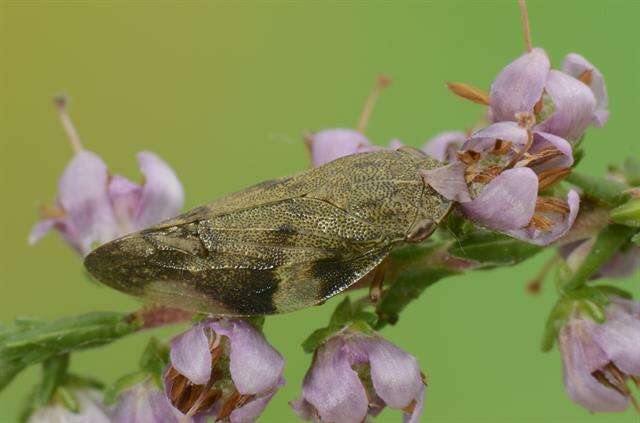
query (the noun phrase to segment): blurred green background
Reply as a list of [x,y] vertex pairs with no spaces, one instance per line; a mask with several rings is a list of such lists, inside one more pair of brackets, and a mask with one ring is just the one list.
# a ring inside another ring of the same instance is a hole
[[[516,1],[361,2],[357,1],[291,2],[228,1],[196,2],[45,2],[4,0],[1,7],[1,165],[2,219],[0,321],[7,323],[20,314],[52,318],[94,310],[133,310],[138,304],[119,293],[88,282],[82,274],[79,258],[54,234],[32,248],[25,243],[39,204],[54,199],[56,180],[72,154],[50,101],[54,93],[67,92],[72,98],[70,110],[86,147],[101,154],[114,172],[137,178],[135,152],[150,148],[170,162],[186,186],[188,208],[256,182],[295,172],[309,165],[300,134],[306,129],[354,126],[377,73],[391,74],[395,82],[382,96],[366,134],[382,145],[394,136],[415,147],[439,131],[472,126],[480,117],[481,109],[446,92],[445,80],[464,81],[487,88],[499,69],[522,52],[523,45]],[[515,268],[478,273],[443,281],[430,289],[404,313],[398,326],[384,330],[384,335],[419,358],[430,379],[424,422],[639,422],[636,414],[592,415],[571,403],[563,390],[559,353],[541,354],[539,344],[543,323],[555,297],[549,284],[540,296],[529,296],[524,288],[546,257],[541,256]],[[530,1],[533,44],[545,47],[557,66],[567,52],[581,52],[605,73],[613,117],[605,128],[588,132],[587,155],[580,169],[601,174],[609,163],[640,152],[637,132],[640,80],[639,25],[640,1]],[[335,301],[322,307],[268,319],[266,331],[271,342],[287,357],[287,382],[263,416],[265,422],[296,421],[286,402],[296,397],[310,359],[298,345],[310,331],[324,324]],[[111,381],[134,368],[149,332],[74,357],[73,369]],[[0,395],[0,422],[14,422],[23,396],[37,379],[38,369],[29,369]],[[386,411],[378,421],[399,421],[401,416]],[[638,279],[618,282],[638,293]],[[155,332],[166,338],[176,329]]]

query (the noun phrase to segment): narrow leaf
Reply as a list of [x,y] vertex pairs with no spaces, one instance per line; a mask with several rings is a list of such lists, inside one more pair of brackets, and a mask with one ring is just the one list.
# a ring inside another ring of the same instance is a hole
[[619,182],[578,172],[572,172],[565,180],[582,189],[583,194],[593,199],[611,206],[617,206],[623,203],[629,197],[624,193],[629,187]]
[[400,312],[411,302],[419,297],[425,289],[442,278],[460,273],[459,271],[451,269],[425,267],[427,268],[410,268],[403,271],[390,286],[383,296],[377,308],[377,312],[379,319],[375,329],[379,329],[389,324],[394,324],[397,322]]
[[583,286],[589,278],[597,272],[601,266],[611,259],[616,252],[626,243],[633,233],[635,229],[620,225],[610,225],[601,231],[589,253],[582,263],[569,279],[561,284],[560,290],[566,293],[579,288]]
[[0,391],[5,388],[18,373],[28,366],[44,361],[52,357],[72,351],[96,347],[112,342],[139,329],[140,323],[130,319],[128,315],[119,313],[89,313],[80,316],[63,318],[52,322],[38,325],[26,330],[16,327],[9,335],[4,335],[0,341]]
[[448,253],[458,257],[478,261],[481,265],[498,266],[508,266],[516,264],[542,251],[541,247],[520,241],[502,234],[490,231],[479,230],[468,235],[457,243],[452,244]]
[[610,215],[611,220],[617,223],[628,226],[636,227],[640,227],[640,198],[636,198],[630,200],[623,204],[611,210]]

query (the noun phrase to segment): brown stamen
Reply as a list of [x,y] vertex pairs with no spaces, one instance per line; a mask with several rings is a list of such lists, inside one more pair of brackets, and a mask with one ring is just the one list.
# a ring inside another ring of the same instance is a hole
[[533,111],[536,116],[539,115],[543,108],[544,104],[542,97],[534,106]]
[[577,79],[584,83],[584,84],[588,86],[591,84],[593,75],[593,70],[591,69],[587,69],[580,74]]
[[465,83],[453,82],[446,82],[446,85],[449,89],[451,91],[458,96],[464,98],[473,102],[477,104],[486,105],[490,104],[489,94],[485,91],[478,88]]
[[404,412],[408,414],[412,414],[417,404],[417,402],[414,398],[403,410]]
[[520,160],[528,151],[531,147],[533,143],[533,133],[529,130],[527,130],[527,138],[528,136],[527,142],[523,147],[509,163],[505,168],[505,169],[509,169],[515,166]]
[[534,153],[526,153],[523,158],[518,164],[521,166],[524,166],[528,167],[540,165],[546,163],[555,158],[564,155],[561,151],[555,148],[547,148]]
[[546,217],[535,214],[534,214],[528,226],[537,229],[544,231],[548,231],[552,229],[553,225],[553,223],[547,218]]
[[552,197],[537,197],[536,203],[535,212],[552,212],[564,214],[568,214],[570,210],[568,206],[565,201]]
[[481,158],[481,154],[472,150],[467,150],[465,151],[458,151],[457,150],[456,155],[458,159],[459,160],[465,164],[470,165],[475,163]]
[[554,184],[560,181],[569,174],[571,173],[571,168],[557,168],[555,169],[551,169],[542,172],[538,174],[539,185],[538,190],[542,191],[548,188]]
[[640,405],[632,394],[627,384],[626,377],[618,367],[614,363],[609,363],[605,368],[613,377],[615,379],[615,383],[611,383],[617,391],[628,398],[636,410],[640,413]]
[[43,204],[39,206],[39,214],[41,218],[46,219],[50,219],[63,218],[67,216],[67,213],[60,207]]
[[497,139],[492,150],[491,149],[491,154],[499,156],[507,153],[511,150],[512,144],[510,141],[500,140],[502,139]]
[[376,78],[376,82],[374,88],[365,102],[365,103],[358,122],[357,129],[359,132],[364,133],[369,119],[375,105],[380,94],[382,90],[390,85],[393,80],[389,77],[384,75],[380,75]]

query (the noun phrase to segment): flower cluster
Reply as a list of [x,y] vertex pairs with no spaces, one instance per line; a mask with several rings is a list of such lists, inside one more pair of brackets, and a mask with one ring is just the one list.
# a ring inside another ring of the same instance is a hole
[[75,150],[75,154],[64,171],[58,183],[58,195],[54,206],[42,206],[40,210],[41,219],[33,228],[29,238],[31,244],[35,243],[52,229],[56,229],[68,243],[81,255],[85,255],[98,245],[134,231],[153,225],[176,215],[183,206],[184,194],[182,185],[171,167],[158,156],[150,152],[140,152],[137,157],[143,180],[142,184],[137,184],[122,176],[111,174],[106,165],[98,155],[83,148],[65,110],[66,102],[63,98],[56,101],[70,139]]

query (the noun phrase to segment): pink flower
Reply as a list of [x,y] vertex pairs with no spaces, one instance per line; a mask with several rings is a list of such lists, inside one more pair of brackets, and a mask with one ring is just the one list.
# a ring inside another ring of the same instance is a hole
[[590,122],[602,127],[608,117],[606,91],[602,74],[581,56],[573,53],[565,57],[564,72],[551,69],[548,57],[544,50],[536,48],[512,62],[503,69],[493,82],[490,94],[490,115],[494,122],[509,121],[517,121],[517,113],[533,113],[536,118],[535,130],[549,133],[573,141],[579,140]]
[[562,329],[558,339],[564,365],[564,376],[565,388],[573,401],[593,412],[616,412],[625,411],[631,402],[640,411],[638,404],[626,384],[630,379],[640,384],[640,303],[613,296],[605,311],[606,321],[599,325],[588,317],[576,311]]
[[404,421],[414,423],[419,421],[423,410],[425,388],[417,360],[409,354],[376,334],[367,334],[346,330],[333,336],[316,350],[312,365],[304,378],[301,398],[291,403],[295,412],[303,419],[324,422],[359,423],[366,420],[367,415],[378,415],[386,406],[404,411]]
[[196,325],[172,341],[170,356],[171,364],[164,377],[166,394],[173,406],[186,416],[197,418],[213,417],[215,421],[228,419],[231,423],[242,422],[251,422],[257,419],[284,381],[282,377],[284,361],[281,355],[270,345],[259,331],[245,321],[237,319],[208,320]]
[[65,111],[65,101],[59,100],[58,105],[62,118],[76,153],[65,169],[58,183],[58,195],[54,207],[43,207],[41,211],[42,218],[33,228],[29,237],[29,244],[35,244],[50,230],[55,228],[78,253],[85,255],[97,244],[99,245],[131,232],[147,227],[174,216],[181,210],[184,200],[183,187],[174,172],[166,162],[151,152],[139,152],[137,158],[144,181],[138,185],[121,176],[110,174],[106,165],[98,155],[82,148],[76,133]]

